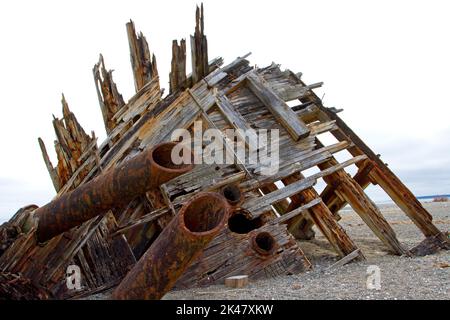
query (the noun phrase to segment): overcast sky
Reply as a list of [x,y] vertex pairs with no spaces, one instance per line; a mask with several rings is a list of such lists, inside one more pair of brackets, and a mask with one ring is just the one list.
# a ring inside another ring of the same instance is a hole
[[[302,72],[306,83],[324,81],[324,88],[315,92],[324,97],[325,105],[344,109],[342,117],[390,166],[417,195],[450,193],[450,93],[449,1],[337,1],[333,0],[295,1],[233,1],[219,1],[205,0],[205,25],[210,57],[221,56],[228,62],[251,51],[250,63],[264,66],[274,61],[296,72]],[[51,122],[52,114],[61,117],[60,94],[64,92],[70,106],[87,132],[94,130],[102,142],[105,133],[93,81],[92,68],[97,61],[99,53],[103,53],[107,67],[115,70],[114,78],[126,101],[134,92],[125,25],[131,17],[147,37],[151,51],[156,54],[162,86],[168,90],[168,76],[170,65],[172,39],[186,38],[193,32],[196,1],[110,1],[15,1],[3,2],[0,14],[0,69],[1,117],[0,135],[2,155],[0,159],[0,221],[7,219],[20,207],[32,203],[43,206],[55,194],[38,146],[37,137],[44,138],[54,166],[57,160],[53,150],[54,133]],[[377,200],[385,199],[385,195],[371,188],[368,192]]]

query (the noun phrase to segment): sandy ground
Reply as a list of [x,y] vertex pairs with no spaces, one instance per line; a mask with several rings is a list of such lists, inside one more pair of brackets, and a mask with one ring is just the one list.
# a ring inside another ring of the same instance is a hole
[[[309,241],[300,241],[300,245],[313,265],[313,269],[305,273],[252,282],[243,289],[231,289],[222,285],[187,290],[173,291],[165,295],[163,299],[262,299],[266,300],[279,299],[450,299],[450,251],[441,251],[433,255],[422,257],[400,257],[390,254],[381,242],[352,210],[342,210],[340,213],[342,217],[341,224],[363,252],[368,260],[360,262],[353,262],[338,268],[328,269],[338,258],[324,237],[316,229],[316,239]],[[408,248],[412,248],[424,239],[423,235],[407,216],[394,205],[380,205],[381,210],[394,229],[401,243]],[[450,202],[446,203],[425,203],[424,205],[433,216],[435,223],[441,231],[450,231]],[[380,270],[381,290],[367,289],[367,268],[372,265],[378,266]],[[109,292],[89,297],[91,299],[109,299]]]
[[[202,288],[169,292],[163,299],[450,299],[450,251],[441,251],[436,254],[424,257],[400,257],[389,254],[381,242],[352,210],[343,210],[341,224],[363,252],[368,260],[361,262],[354,262],[339,268],[327,270],[338,259],[323,236],[316,230],[316,240],[300,242],[300,245],[313,265],[313,270],[297,275],[279,277],[272,279],[256,281],[241,289],[231,289],[221,285]],[[399,239],[406,247],[411,248],[423,240],[423,235],[407,216],[394,205],[383,205],[379,207],[396,232]],[[448,203],[425,203],[424,205],[433,216],[435,223],[441,231],[450,231],[450,202]],[[374,264],[380,268],[381,290],[369,290],[366,285],[367,279],[367,267]]]

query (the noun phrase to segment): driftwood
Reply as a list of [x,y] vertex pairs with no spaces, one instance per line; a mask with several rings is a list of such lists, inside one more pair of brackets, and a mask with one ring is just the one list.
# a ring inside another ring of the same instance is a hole
[[410,253],[415,256],[424,256],[428,255],[433,254],[442,249],[450,250],[450,242],[449,233],[448,232],[444,233],[443,232],[444,238],[443,240],[440,234],[436,236],[428,237],[419,244],[410,250]]

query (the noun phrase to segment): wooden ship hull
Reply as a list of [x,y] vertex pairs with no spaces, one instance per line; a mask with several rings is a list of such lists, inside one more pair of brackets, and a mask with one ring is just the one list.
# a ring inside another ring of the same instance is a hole
[[[136,33],[133,21],[126,24],[136,91],[135,95],[125,102],[101,56],[93,71],[97,93],[107,135],[106,140],[99,146],[94,132],[87,135],[62,96],[63,119],[53,118],[56,137],[55,146],[58,162],[55,168],[51,163],[44,142],[38,138],[44,160],[57,193],[54,200],[45,207],[30,206],[20,209],[12,219],[0,227],[0,298],[65,299],[81,297],[118,286],[143,258],[149,260],[147,252],[163,252],[168,249],[174,258],[182,247],[160,248],[166,242],[159,240],[183,208],[195,197],[205,193],[223,193],[223,187],[231,186],[237,190],[240,199],[229,199],[228,217],[222,229],[204,245],[188,264],[179,264],[178,277],[161,286],[156,297],[160,297],[171,288],[186,288],[223,283],[228,276],[245,275],[252,279],[299,273],[312,267],[296,239],[314,238],[313,225],[323,234],[340,258],[365,259],[363,253],[340,224],[339,210],[348,204],[394,255],[427,254],[441,248],[449,248],[448,239],[433,223],[432,218],[413,194],[388,167],[350,128],[338,115],[339,110],[325,107],[313,90],[323,83],[308,85],[301,80],[301,74],[281,69],[276,63],[264,68],[251,67],[245,55],[224,66],[222,57],[209,60],[202,8],[197,8],[195,33],[190,38],[193,74],[186,75],[186,40],[173,41],[170,77],[170,93],[164,97],[160,86],[155,55],[151,55],[145,36]],[[162,180],[144,179],[146,165],[132,166],[142,154],[163,143],[170,142],[173,131],[179,128],[193,130],[199,120],[205,128],[220,129],[227,148],[232,148],[231,141],[240,139],[249,153],[258,151],[255,140],[250,137],[227,137],[230,128],[239,133],[249,129],[279,129],[278,141],[267,141],[279,145],[279,171],[270,175],[262,175],[262,165],[244,162],[236,156],[233,164],[196,164],[187,171]],[[417,248],[408,249],[398,240],[394,231],[375,204],[363,190],[372,184],[379,185],[424,234],[425,242]],[[67,266],[77,265],[81,272],[81,288],[74,290],[67,287]],[[119,168],[129,168],[129,178],[123,177],[124,188],[110,188],[104,177],[119,172]],[[328,132],[337,139],[336,143],[326,146],[319,136]],[[333,154],[346,150],[350,159],[340,163]],[[319,194],[315,189],[317,178],[326,181],[327,187]],[[359,169],[353,177],[344,170],[353,164]],[[130,190],[133,178],[143,184]],[[318,172],[308,176],[306,170],[318,167]],[[291,101],[299,101],[293,108],[287,105]],[[79,219],[74,219],[76,212],[84,212]],[[85,196],[90,185],[92,198]],[[100,190],[111,198],[99,197]],[[157,290],[150,282],[147,290]],[[144,268],[151,269],[151,263],[147,263]],[[54,206],[57,201],[66,206]]]

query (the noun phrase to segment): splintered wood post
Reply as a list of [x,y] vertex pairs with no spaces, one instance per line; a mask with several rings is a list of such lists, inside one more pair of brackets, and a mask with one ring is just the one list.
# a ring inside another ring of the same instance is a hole
[[186,42],[183,38],[178,46],[178,40],[173,40],[172,45],[172,54],[171,71],[169,76],[170,80],[170,93],[179,90],[183,90],[187,87],[186,68]]
[[277,120],[281,123],[295,141],[297,141],[308,136],[311,133],[306,124],[301,121],[294,111],[279,97],[267,86],[265,86],[257,74],[252,73],[247,76],[247,82],[250,89],[272,113]]
[[[109,134],[117,125],[116,121],[113,118],[117,111],[125,105],[124,99],[118,90],[112,76],[112,70],[107,71],[105,65],[104,60],[102,55],[100,55],[99,62],[93,67],[93,74],[98,98],[107,134]],[[116,137],[117,140],[120,137]]]
[[146,39],[142,33],[137,34],[135,28],[134,23],[131,19],[126,25],[129,44],[130,50],[130,57],[135,83],[135,88],[137,92],[147,83],[155,77],[158,76],[158,73],[155,55],[151,55],[148,44]]
[[339,129],[331,133],[340,141],[345,140],[350,141],[356,146],[348,151],[353,155],[365,154],[372,161],[375,167],[370,174],[372,181],[378,184],[404,212],[422,232],[426,237],[437,236],[444,240],[445,236],[432,222],[432,217],[417,199],[414,195],[374,152],[356,135],[338,115],[327,108],[320,106],[320,110],[330,119],[335,121]]
[[203,4],[201,4],[201,10],[197,5],[196,12],[196,24],[194,36],[190,35],[191,47],[192,73],[192,84],[196,83],[206,76],[209,72],[208,57],[208,52],[207,39],[204,33],[204,19]]
[[[335,187],[338,194],[345,200],[362,219],[382,242],[395,253],[399,255],[407,254],[407,250],[403,247],[397,238],[395,232],[383,216],[375,204],[365,193],[361,186],[357,183],[342,169],[324,177],[326,183]],[[331,159],[317,166],[322,170],[324,170],[338,163],[333,156]],[[317,141],[318,147],[322,146],[319,141]]]
[[[62,105],[63,119],[61,120],[53,116],[53,125],[57,139],[55,142],[55,149],[58,160],[56,171],[59,181],[60,190],[69,181],[80,166],[79,159],[89,147],[91,144],[92,140],[90,136],[86,134],[84,130],[78,122],[74,114],[70,110],[67,102],[63,94],[62,99]],[[85,171],[90,171],[87,167]],[[77,183],[81,182],[78,178]]]
[[44,161],[52,181],[54,187],[57,192],[59,191],[60,187],[59,182],[59,178],[56,171],[51,162],[47,152],[46,147],[42,139],[39,136],[38,141],[41,150]]
[[[358,249],[358,248],[351,238],[349,237],[345,231],[336,221],[326,205],[321,202],[320,203],[308,209],[309,216],[319,229],[321,232],[328,240],[338,254],[343,257]],[[320,197],[313,188],[309,188],[300,192],[296,198],[296,203],[301,204],[308,203]],[[290,230],[295,230],[301,220],[302,222],[302,216],[298,216],[290,221],[288,225]],[[304,177],[301,173],[297,173],[287,178],[286,177],[286,182],[293,183],[299,179],[303,179]],[[364,259],[364,257],[361,253],[361,258]],[[299,202],[301,198],[303,201]]]

